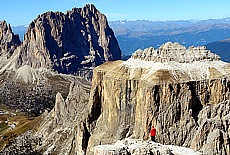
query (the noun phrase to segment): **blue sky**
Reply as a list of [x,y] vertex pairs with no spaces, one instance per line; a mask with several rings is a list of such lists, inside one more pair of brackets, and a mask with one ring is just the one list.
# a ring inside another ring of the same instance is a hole
[[15,26],[28,24],[39,15],[47,11],[57,11],[66,12],[66,10],[70,10],[74,7],[82,7],[88,3],[94,3],[98,10],[99,10],[107,16],[108,20],[121,20],[125,19],[134,20],[142,19],[151,20],[175,20],[198,19],[211,19],[230,17],[230,0],[90,0],[26,0],[0,0],[0,20],[5,20],[12,25]]

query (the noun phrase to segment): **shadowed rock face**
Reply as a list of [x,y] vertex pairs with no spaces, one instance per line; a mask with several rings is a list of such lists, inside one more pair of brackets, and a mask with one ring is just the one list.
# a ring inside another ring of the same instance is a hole
[[60,73],[69,73],[73,74],[82,68],[88,68],[97,66],[106,61],[113,60],[117,60],[121,58],[121,51],[117,41],[112,30],[109,26],[106,17],[96,9],[94,5],[87,5],[82,8],[75,8],[65,14],[60,12],[48,12],[41,15],[30,24],[25,36],[24,42],[19,51],[19,56],[17,60],[17,68],[26,64],[34,68],[40,68],[40,67],[52,69],[57,71]]
[[18,46],[22,43],[21,42],[18,35],[16,35],[13,33],[11,28],[10,25],[7,24],[6,21],[0,21],[0,56],[4,55],[5,56],[10,57],[13,53],[17,46]]

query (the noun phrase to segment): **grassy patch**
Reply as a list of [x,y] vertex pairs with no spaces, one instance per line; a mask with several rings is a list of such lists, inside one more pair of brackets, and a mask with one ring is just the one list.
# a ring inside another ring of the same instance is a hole
[[5,114],[7,115],[0,115],[0,121],[7,121],[7,118],[10,117],[10,114]]
[[4,121],[0,123],[0,134],[3,130],[4,131],[9,128],[6,122]]
[[0,129],[3,129],[0,132],[1,136],[0,145],[0,150],[11,140],[15,138],[19,135],[29,130],[31,130],[36,129],[39,125],[42,119],[41,116],[33,118],[30,118],[26,116],[15,116],[8,118],[8,122],[17,122],[17,124],[14,130],[8,130],[8,126],[2,122],[2,125],[0,122],[0,126],[4,127]]

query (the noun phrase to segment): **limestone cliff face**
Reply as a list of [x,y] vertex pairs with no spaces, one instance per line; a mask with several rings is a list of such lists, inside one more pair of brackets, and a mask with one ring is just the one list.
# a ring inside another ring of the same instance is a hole
[[201,150],[205,153],[212,154],[224,154],[229,152],[229,119],[230,115],[229,110],[229,79],[216,79],[204,81],[192,81],[181,83],[168,83],[156,85],[152,85],[143,81],[131,79],[122,73],[115,72],[116,77],[111,78],[109,71],[100,70],[100,66],[95,72],[95,76],[93,81],[99,81],[94,83],[93,89],[99,90],[94,96],[100,96],[97,102],[101,104],[101,110],[102,112],[97,122],[97,126],[89,140],[89,149],[92,149],[94,145],[111,143],[118,139],[122,139],[127,137],[148,139],[150,129],[153,124],[157,129],[157,142],[164,144],[176,145],[190,147],[196,150]]
[[99,12],[94,5],[88,4],[82,8],[74,8],[70,11],[67,11],[65,14],[60,12],[48,12],[41,15],[30,24],[25,36],[22,47],[20,47],[19,54],[16,65],[17,68],[24,65],[28,65],[34,68],[40,68],[40,67],[52,69],[57,71],[60,73],[75,73],[82,68],[88,68],[97,66],[106,61],[113,60],[117,60],[121,58],[121,51],[117,41],[112,30],[109,26],[105,15]]
[[[225,63],[222,70],[218,70],[219,66],[217,65],[211,67],[208,61],[202,59],[201,66],[207,69],[202,71],[202,68],[196,68],[201,71],[195,75],[196,72],[191,68],[196,62],[186,63],[191,70],[186,73],[183,69],[183,64],[175,70],[169,67],[169,64],[175,64],[175,61],[162,63],[160,67],[156,68],[150,67],[159,62],[146,62],[138,60],[136,64],[134,58],[132,58],[126,62],[117,61],[103,64],[95,69],[94,73],[92,89],[94,93],[94,99],[93,103],[101,107],[99,118],[95,121],[96,127],[90,128],[92,133],[89,139],[88,151],[93,153],[93,146],[101,144],[113,143],[117,140],[129,137],[134,138],[148,139],[151,126],[154,125],[157,129],[157,142],[164,144],[170,144],[189,147],[203,152],[209,154],[229,154],[229,139],[230,135],[229,120],[230,115],[229,110],[230,84],[228,75],[229,73],[229,65]],[[216,63],[220,65],[222,62],[213,59],[211,63]],[[214,76],[211,68],[216,71]],[[201,73],[208,75],[206,76],[201,76]],[[188,73],[194,73],[190,76]],[[133,67],[136,65],[140,67]]]

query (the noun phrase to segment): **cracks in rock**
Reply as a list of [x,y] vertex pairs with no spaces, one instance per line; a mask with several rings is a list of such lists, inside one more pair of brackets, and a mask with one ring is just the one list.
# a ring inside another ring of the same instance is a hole
[[194,82],[188,82],[187,84],[188,86],[188,88],[191,92],[191,96],[192,95],[190,100],[189,103],[189,109],[193,110],[192,111],[192,117],[194,118],[197,123],[198,119],[198,115],[201,110],[202,110],[203,106],[201,103],[200,99],[199,98],[196,93],[196,89],[194,87]]
[[83,150],[85,155],[86,155],[89,142],[89,140],[91,136],[91,132],[96,126],[96,122],[100,116],[101,114],[102,103],[101,102],[101,97],[100,93],[101,93],[99,89],[101,88],[97,87],[96,86],[93,98],[93,103],[91,107],[91,110],[88,116],[88,119],[85,120],[87,121],[82,123],[83,127],[83,133],[82,146],[82,150]]
[[181,87],[179,83],[177,85],[177,93],[175,94],[179,94],[181,89]]
[[155,85],[154,94],[154,99],[155,103],[159,104],[160,102],[160,97],[159,90],[160,92],[159,87],[159,85]]
[[83,129],[84,127],[83,134],[82,145],[82,149],[84,152],[85,155],[87,150],[88,144],[88,142],[91,135],[86,126],[86,123],[83,123]]
[[176,122],[180,121],[181,117],[181,110],[182,112],[181,104],[182,103],[178,102],[176,104],[176,112],[174,120],[175,118],[175,122]]
[[76,147],[75,140],[76,140],[75,137],[76,136],[74,136],[71,142],[71,147],[69,153],[70,154],[74,154],[75,148]]
[[131,86],[131,80],[126,80],[126,88],[125,93],[126,97],[125,95],[126,103],[130,102],[131,98],[131,96],[130,96],[132,91]]
[[172,93],[174,89],[173,88],[172,84],[167,85],[169,86],[169,89],[171,93]]
[[94,98],[92,107],[91,112],[89,116],[89,124],[90,124],[97,120],[101,114],[101,110],[102,106],[100,94],[99,90],[97,89],[99,89],[98,86],[95,90]]

